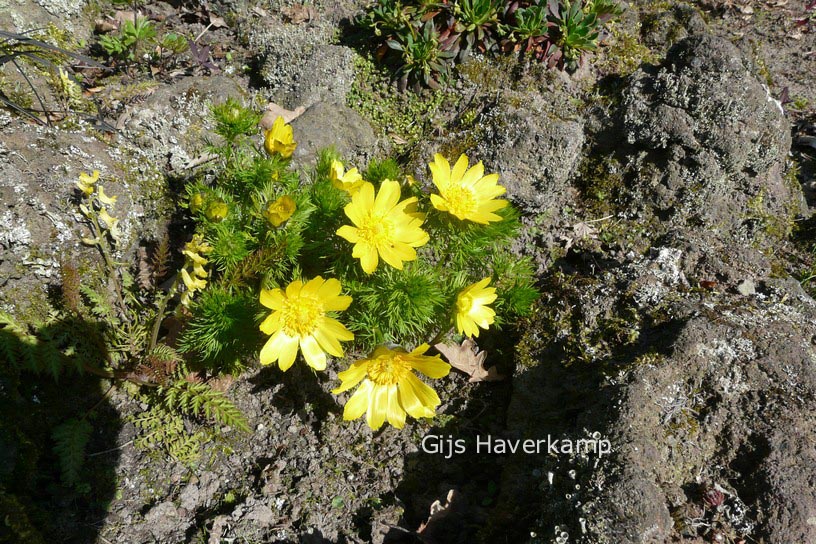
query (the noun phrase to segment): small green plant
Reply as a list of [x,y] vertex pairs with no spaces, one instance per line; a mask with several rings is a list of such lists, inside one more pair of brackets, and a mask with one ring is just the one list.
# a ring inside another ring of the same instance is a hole
[[119,33],[99,36],[99,43],[108,56],[122,60],[133,61],[145,53],[147,48],[155,38],[157,34],[155,24],[144,17],[136,17],[134,21],[128,20],[124,21],[119,29]]
[[452,19],[454,31],[462,36],[463,44],[462,51],[467,53],[476,46],[481,52],[494,51],[498,45],[500,0],[459,0],[454,4]]
[[549,29],[547,19],[547,10],[545,6],[539,5],[533,5],[525,8],[518,8],[512,14],[512,21],[509,26],[510,34],[507,41],[520,44],[525,53],[529,53],[537,51],[541,52],[543,45],[547,42]]
[[386,41],[388,47],[395,51],[401,52],[401,61],[396,71],[402,89],[406,88],[409,83],[420,84],[433,88],[439,88],[439,79],[447,76],[447,66],[446,61],[454,57],[454,53],[440,49],[439,34],[429,21],[423,25],[421,32],[412,32],[406,35],[398,35],[397,39]]
[[108,57],[118,62],[128,65],[145,61],[152,66],[162,66],[166,65],[183,53],[190,49],[190,41],[183,35],[173,32],[160,33],[160,28],[154,23],[146,18],[137,16],[132,20],[125,20],[116,33],[101,35],[98,39],[98,43]]
[[551,3],[551,13],[548,18],[553,27],[553,42],[558,46],[567,66],[575,67],[586,53],[597,49],[601,28],[601,24],[596,13],[591,11],[585,12],[579,0],[572,1],[564,0],[563,4],[559,4],[556,9]]

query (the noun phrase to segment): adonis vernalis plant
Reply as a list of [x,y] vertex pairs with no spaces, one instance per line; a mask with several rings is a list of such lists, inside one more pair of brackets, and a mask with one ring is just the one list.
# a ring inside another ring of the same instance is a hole
[[196,234],[208,249],[205,272],[190,275],[207,283],[200,291],[196,283],[180,345],[213,372],[239,372],[246,361],[258,356],[263,365],[277,363],[284,372],[300,358],[315,372],[335,364],[342,382],[336,394],[360,386],[346,404],[344,418],[355,419],[364,415],[372,430],[387,422],[399,429],[408,417],[432,417],[441,399],[413,371],[433,380],[446,376],[451,368],[436,355],[426,355],[429,345],[457,335],[475,336],[487,329],[500,327],[529,312],[536,295],[531,261],[511,253],[510,246],[521,222],[509,201],[497,198],[505,192],[496,174],[486,173],[481,161],[471,165],[464,154],[451,167],[446,157],[435,155],[427,185],[404,173],[392,159],[371,162],[365,171],[347,167],[333,151],[322,152],[313,172],[305,180],[288,166],[296,144],[291,126],[278,119],[262,139],[249,121],[258,117],[255,113],[231,101],[213,108],[216,131],[223,139],[210,150],[220,158],[215,168],[187,184],[188,206],[196,225]]

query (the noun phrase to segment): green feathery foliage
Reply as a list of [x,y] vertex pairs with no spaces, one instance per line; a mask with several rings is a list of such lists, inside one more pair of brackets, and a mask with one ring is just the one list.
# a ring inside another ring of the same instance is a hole
[[89,484],[80,482],[80,472],[84,464],[86,449],[94,427],[85,419],[70,419],[53,429],[52,436],[55,442],[54,450],[58,454],[63,483],[68,486],[76,488],[80,492],[87,493],[90,489]]
[[257,299],[249,289],[228,289],[220,286],[205,290],[190,307],[193,317],[180,338],[179,347],[182,352],[195,353],[208,368],[226,370],[233,374],[242,370],[242,358],[252,353],[257,345],[260,335],[255,318],[259,310]]
[[404,176],[397,162],[392,158],[387,158],[382,160],[372,159],[364,172],[364,179],[372,183],[378,184],[387,179],[398,180]]
[[388,343],[415,345],[428,340],[427,333],[440,326],[439,315],[445,315],[451,305],[450,296],[446,294],[438,272],[429,266],[421,264],[409,264],[402,270],[387,268],[377,272],[367,281],[348,282],[347,287],[354,301],[349,313],[345,316],[350,328],[356,335],[361,348],[367,352],[374,348],[377,344]]
[[[248,433],[249,428],[246,418],[234,404],[222,392],[214,390],[209,384],[188,381],[189,370],[184,364],[179,364],[168,383],[148,391],[141,397],[149,406],[148,410],[130,418],[141,433],[134,443],[136,447],[147,451],[157,449],[182,463],[190,465],[196,462],[200,456],[202,447],[213,439],[218,437],[211,428],[213,423]],[[169,347],[162,348],[165,357],[177,357]],[[185,423],[185,418],[197,426],[191,433]],[[203,427],[201,423],[210,423]]]
[[225,102],[214,105],[212,111],[215,122],[214,132],[223,138],[227,144],[234,144],[240,138],[254,133],[261,117],[258,113],[244,107],[236,100],[230,97]]

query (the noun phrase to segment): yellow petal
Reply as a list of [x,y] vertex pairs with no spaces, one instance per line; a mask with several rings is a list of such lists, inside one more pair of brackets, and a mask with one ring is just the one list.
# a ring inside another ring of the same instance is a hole
[[100,184],[97,188],[98,192],[97,196],[102,203],[106,205],[114,205],[118,197],[116,196],[110,196],[110,197],[105,194],[103,186]]
[[484,174],[484,166],[481,160],[479,162],[469,169],[461,179],[460,183],[464,186],[472,186],[476,184],[479,180],[483,178]]
[[324,302],[340,295],[342,288],[340,281],[334,278],[329,278],[319,287],[318,296]]
[[367,410],[370,403],[370,397],[373,383],[367,380],[366,380],[347,402],[344,409],[343,419],[347,421],[356,419],[362,416]]
[[341,385],[332,391],[333,394],[338,394],[348,390],[356,386],[366,375],[368,367],[368,360],[362,360],[354,363],[346,370],[338,373],[338,377],[341,381]]
[[412,358],[410,361],[412,368],[433,379],[438,379],[447,376],[451,369],[450,365],[441,360],[442,359],[438,356],[433,357],[424,356]]
[[361,266],[364,272],[371,275],[376,269],[378,264],[378,254],[375,248],[368,246],[364,246],[358,243],[355,247],[355,253],[357,248],[361,248],[360,255],[358,255],[361,261]]
[[454,184],[463,178],[467,170],[469,159],[465,154],[461,154],[459,158],[455,164],[450,175],[450,178]]
[[314,331],[313,335],[322,350],[336,357],[343,357],[343,352],[342,347],[338,339],[329,332],[329,330],[319,325],[318,328]]
[[335,319],[328,317],[324,317],[320,327],[323,328],[326,333],[331,335],[341,341],[352,341],[355,335],[350,331],[341,323]]
[[388,391],[387,387],[374,384],[372,393],[369,394],[369,404],[367,414],[367,423],[372,430],[376,430],[380,428],[385,421],[387,413]]
[[398,388],[396,384],[388,385],[387,396],[388,401],[387,408],[387,419],[390,424],[398,429],[402,429],[404,426],[406,417],[406,413],[399,402]]
[[279,359],[282,350],[285,343],[288,341],[288,337],[281,331],[279,331],[268,339],[260,353],[260,361],[262,365],[267,365],[272,363]]
[[403,383],[409,383],[413,391],[416,395],[422,405],[432,414],[435,412],[435,407],[442,403],[436,392],[430,387],[414,375],[410,373],[405,376]]
[[352,243],[356,243],[360,240],[359,235],[358,229],[347,225],[344,225],[337,230],[336,234],[341,237]]
[[281,328],[281,324],[282,312],[276,311],[266,317],[259,327],[262,332],[269,335],[273,334]]
[[381,185],[376,197],[373,208],[375,211],[380,211],[384,213],[395,207],[398,203],[401,195],[400,190],[400,186],[398,182],[390,180],[384,180]]
[[298,352],[298,338],[290,337],[281,331],[278,334],[282,335],[284,339],[281,344],[281,350],[278,358],[279,366],[282,371],[288,370],[293,364]]
[[307,364],[319,372],[326,369],[326,355],[320,347],[316,339],[312,336],[308,336],[300,339],[300,347]]
[[300,296],[301,291],[303,284],[301,280],[293,280],[286,288],[285,294],[288,299],[294,299]]
[[260,295],[260,303],[266,307],[275,310],[283,310],[285,299],[283,291],[281,289],[277,288],[272,290],[262,289]]
[[322,276],[317,276],[309,281],[302,287],[299,296],[304,297],[315,297],[318,295],[320,288],[324,283]]

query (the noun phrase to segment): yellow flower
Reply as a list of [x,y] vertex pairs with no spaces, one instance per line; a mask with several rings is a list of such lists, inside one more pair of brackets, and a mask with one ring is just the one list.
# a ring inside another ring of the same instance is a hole
[[299,347],[307,364],[316,370],[324,370],[326,366],[326,353],[338,357],[342,357],[343,351],[339,341],[351,341],[355,336],[335,319],[328,316],[326,312],[347,310],[353,298],[341,295],[341,283],[336,279],[324,280],[319,275],[304,284],[301,280],[292,281],[285,289],[261,290],[260,299],[261,304],[274,311],[260,324],[260,330],[271,337],[260,351],[260,363],[266,365],[278,361],[281,370],[286,371],[294,363]]
[[119,220],[111,216],[108,212],[106,208],[102,208],[99,212],[98,216],[100,220],[104,222],[104,225],[113,239],[119,241],[121,234],[118,228]]
[[94,186],[98,180],[100,173],[98,170],[94,170],[92,175],[83,172],[79,174],[79,179],[77,182],[77,186],[85,195],[90,196],[94,191]]
[[195,291],[204,289],[207,283],[204,278],[194,277],[190,275],[186,269],[182,269],[181,272],[182,278],[185,285],[190,293]]
[[[185,264],[181,271],[181,276],[187,290],[182,294],[181,303],[185,306],[189,304],[193,294],[197,291],[203,290],[207,284],[206,279],[209,275],[203,266],[209,262],[201,253],[207,254],[212,251],[212,247],[203,240],[203,235],[195,234],[191,241],[186,244],[182,252],[185,257]],[[193,275],[190,274],[188,268],[192,268]]]
[[439,154],[435,154],[433,162],[429,164],[433,180],[440,194],[432,194],[430,198],[433,205],[438,210],[450,213],[461,220],[467,220],[482,224],[498,221],[502,219],[499,215],[492,213],[504,207],[509,203],[505,200],[495,200],[496,197],[505,193],[507,189],[497,184],[498,174],[484,175],[484,167],[481,161],[468,170],[468,158],[465,154],[461,155],[452,169],[446,159]]
[[276,153],[281,155],[284,158],[289,158],[293,153],[297,145],[293,138],[293,131],[291,125],[286,124],[282,116],[278,116],[275,120],[271,129],[267,130],[265,134],[264,148],[268,154],[272,155]]
[[188,252],[197,254],[201,253],[208,254],[212,251],[212,247],[208,243],[204,241],[202,234],[195,234],[191,240],[185,246],[184,254],[189,256]]
[[415,418],[434,416],[436,407],[441,403],[436,392],[413,374],[412,370],[416,370],[431,378],[442,378],[450,372],[450,365],[442,361],[439,356],[428,356],[422,355],[430,348],[426,343],[409,353],[400,348],[393,349],[383,346],[377,347],[371,357],[353,363],[350,368],[338,374],[342,384],[332,392],[337,394],[348,390],[363,382],[360,387],[347,402],[344,409],[344,420],[353,420],[365,413],[368,426],[376,431],[386,420],[396,428],[403,428],[407,414]]
[[204,198],[203,193],[199,192],[190,196],[189,201],[189,208],[192,213],[196,213],[200,210],[204,203]]
[[479,327],[486,329],[495,321],[495,311],[487,306],[496,300],[497,296],[495,287],[487,287],[490,281],[489,277],[467,287],[458,294],[456,304],[456,323],[458,332],[470,337],[479,337]]
[[227,217],[229,210],[228,205],[223,200],[217,200],[210,203],[205,211],[205,215],[208,220],[215,222],[219,222]]
[[109,205],[114,205],[118,197],[116,196],[109,196],[105,194],[103,186],[101,184],[97,186],[97,196],[102,204]]
[[268,206],[264,212],[264,216],[274,227],[278,227],[290,218],[296,210],[296,204],[294,200],[287,195],[284,195],[268,205]]
[[357,192],[364,182],[356,167],[344,172],[344,164],[337,160],[333,160],[331,164],[330,173],[330,179],[334,187],[347,192],[351,195]]
[[395,268],[402,269],[402,262],[417,259],[415,248],[424,245],[430,238],[420,227],[425,216],[416,212],[416,198],[412,197],[400,202],[400,187],[398,181],[384,180],[375,198],[374,186],[366,181],[344,209],[345,213],[355,226],[345,225],[336,231],[339,236],[354,244],[352,256],[360,259],[362,268],[366,273],[371,274],[376,270],[379,257]]

